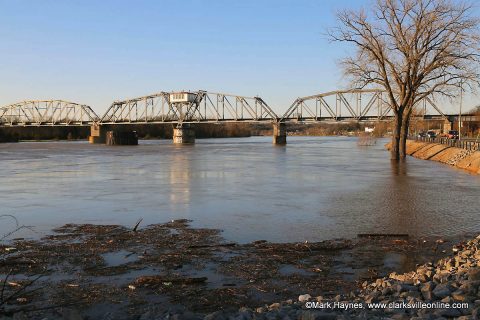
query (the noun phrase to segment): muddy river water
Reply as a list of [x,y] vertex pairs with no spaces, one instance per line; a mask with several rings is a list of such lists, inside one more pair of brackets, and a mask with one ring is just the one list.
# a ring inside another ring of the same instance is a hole
[[[388,140],[379,140],[374,147],[358,147],[356,138],[340,137],[288,137],[288,145],[284,147],[272,146],[270,137],[198,139],[194,146],[175,146],[168,140],[140,141],[140,146],[117,146],[91,145],[85,142],[26,142],[0,145],[0,214],[13,214],[20,223],[34,227],[34,236],[66,223],[120,224],[133,227],[138,219],[143,218],[143,225],[184,218],[193,220],[192,227],[222,228],[224,238],[232,241],[247,242],[262,239],[274,242],[315,241],[337,238],[354,238],[359,233],[407,233],[414,236],[449,236],[480,231],[480,177],[434,162],[409,157],[407,162],[401,165],[391,163],[384,145]],[[0,233],[5,233],[13,227],[10,219],[0,219]]]

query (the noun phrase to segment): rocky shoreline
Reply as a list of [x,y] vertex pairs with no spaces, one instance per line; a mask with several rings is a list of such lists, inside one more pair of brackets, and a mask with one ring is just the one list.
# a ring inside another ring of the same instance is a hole
[[[389,277],[380,278],[373,282],[364,282],[362,288],[347,295],[338,295],[333,299],[326,299],[321,296],[313,297],[308,294],[302,294],[295,300],[290,300],[253,309],[242,308],[236,315],[227,315],[220,312],[209,314],[203,319],[334,319],[456,319],[463,320],[480,318],[480,236],[470,241],[454,246],[450,257],[441,259],[435,263],[428,263],[420,266],[414,271],[403,274],[390,273]],[[173,316],[180,319],[185,316]],[[164,319],[170,319],[168,314]],[[191,319],[189,315],[185,318]]]

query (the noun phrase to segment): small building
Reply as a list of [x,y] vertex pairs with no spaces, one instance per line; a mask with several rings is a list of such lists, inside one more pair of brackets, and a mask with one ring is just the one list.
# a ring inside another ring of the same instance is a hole
[[368,133],[372,133],[373,132],[375,128],[373,127],[367,127],[366,125],[365,130],[365,132]]
[[190,103],[195,101],[196,95],[195,93],[187,92],[174,92],[169,94],[170,103]]

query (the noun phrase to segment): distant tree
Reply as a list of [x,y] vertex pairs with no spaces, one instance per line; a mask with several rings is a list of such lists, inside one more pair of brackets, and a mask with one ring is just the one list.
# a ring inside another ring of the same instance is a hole
[[369,11],[362,10],[356,11],[346,10],[338,13],[339,27],[329,30],[331,40],[350,43],[355,47],[355,54],[341,61],[345,75],[351,79],[356,87],[362,88],[371,85],[379,85],[386,90],[389,102],[395,115],[395,120],[392,141],[391,158],[397,160],[405,157],[409,123],[415,104],[426,97],[440,95],[454,98],[462,89],[475,89],[479,83],[480,44],[479,19],[473,15],[471,3],[449,0],[377,0]]
[[480,105],[477,106],[473,108],[465,114],[474,115],[480,116]]

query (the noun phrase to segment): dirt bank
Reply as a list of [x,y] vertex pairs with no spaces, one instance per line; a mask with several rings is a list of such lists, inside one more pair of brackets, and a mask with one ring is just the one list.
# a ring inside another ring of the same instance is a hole
[[[441,144],[435,143],[431,143],[408,140],[407,143],[407,154],[420,159],[427,160],[432,160],[453,166],[476,174],[480,174],[480,151],[469,151],[461,148],[451,147]],[[391,141],[385,145],[389,151],[391,148]]]

